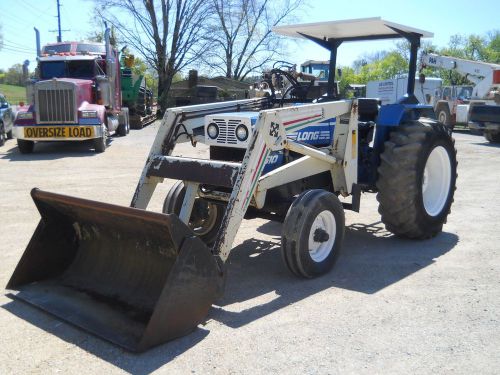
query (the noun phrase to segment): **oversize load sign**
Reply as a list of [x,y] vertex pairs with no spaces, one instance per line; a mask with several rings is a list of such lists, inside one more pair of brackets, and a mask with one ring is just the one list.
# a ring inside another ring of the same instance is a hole
[[62,138],[60,139],[69,138],[94,138],[94,127],[65,126],[49,127],[38,126],[36,127],[28,127],[24,128],[24,137],[29,138]]

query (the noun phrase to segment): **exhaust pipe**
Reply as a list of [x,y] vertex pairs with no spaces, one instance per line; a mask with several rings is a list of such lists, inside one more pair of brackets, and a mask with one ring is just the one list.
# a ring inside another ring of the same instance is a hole
[[117,63],[113,48],[112,48],[110,39],[111,35],[111,29],[106,26],[105,33],[104,35],[105,39],[106,61],[106,74],[108,79],[109,85],[109,106],[112,110],[115,106],[115,101],[116,79],[116,65]]
[[34,29],[36,37],[36,49],[37,57],[40,57],[41,55],[40,35],[40,34],[39,30],[35,27],[34,28]]

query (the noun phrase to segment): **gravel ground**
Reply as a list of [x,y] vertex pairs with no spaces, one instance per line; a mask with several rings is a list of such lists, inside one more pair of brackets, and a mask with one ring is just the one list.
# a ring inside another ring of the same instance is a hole
[[[482,137],[455,133],[459,164],[457,188],[452,212],[442,234],[431,240],[419,242],[396,239],[383,229],[374,194],[363,194],[360,214],[346,212],[346,236],[343,253],[333,272],[314,280],[298,280],[282,264],[279,249],[281,224],[258,219],[243,222],[229,260],[226,292],[219,304],[211,309],[206,323],[189,335],[139,355],[131,354],[25,304],[0,294],[0,374],[58,373],[71,374],[94,373],[192,373],[205,374],[252,373],[321,374],[426,373],[494,374],[500,372],[500,235],[496,226],[500,221],[500,148],[489,144]],[[156,123],[124,138],[115,138],[106,153],[96,155],[85,144],[51,143],[37,145],[34,155],[20,155],[13,140],[0,149],[0,220],[1,224],[0,259],[0,285],[6,285],[40,218],[28,194],[32,187],[123,205],[129,204],[144,162],[158,127]],[[159,211],[172,180],[161,186],[148,209]],[[202,147],[181,146],[178,153],[192,156],[207,151]]]

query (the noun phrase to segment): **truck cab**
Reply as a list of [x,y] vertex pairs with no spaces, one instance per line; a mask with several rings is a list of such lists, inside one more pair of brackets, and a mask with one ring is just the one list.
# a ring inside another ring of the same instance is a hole
[[128,109],[121,106],[120,72],[118,53],[109,45],[109,35],[106,36],[106,43],[70,42],[49,44],[40,49],[35,79],[27,84],[27,95],[28,105],[20,107],[15,120],[13,132],[18,141],[19,150],[23,153],[33,153],[35,142],[50,141],[92,141],[95,152],[103,152],[106,148],[108,137],[116,133],[125,136],[128,132]]

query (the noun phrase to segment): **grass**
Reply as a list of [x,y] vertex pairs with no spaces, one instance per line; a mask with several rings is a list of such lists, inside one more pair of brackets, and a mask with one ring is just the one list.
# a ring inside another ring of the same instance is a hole
[[0,84],[0,93],[4,94],[6,96],[7,100],[11,105],[15,105],[19,104],[20,100],[26,103],[26,91],[25,87],[9,85],[5,84]]

